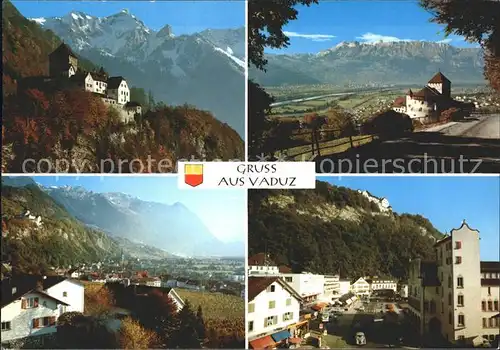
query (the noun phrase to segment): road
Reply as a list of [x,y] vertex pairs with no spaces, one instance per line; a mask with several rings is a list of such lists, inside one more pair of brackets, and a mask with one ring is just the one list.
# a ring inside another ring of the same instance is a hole
[[[365,311],[361,312],[353,308],[343,314],[336,319],[324,324],[328,334],[323,337],[326,345],[332,348],[341,347],[339,341],[347,343],[347,346],[352,347],[356,345],[354,339],[354,334],[359,331],[364,332],[366,337],[367,343],[365,347],[370,348],[383,348],[388,347],[391,342],[390,338],[397,339],[396,323],[404,324],[404,314],[395,306],[395,313],[397,316],[391,323],[385,322],[374,322],[375,319],[381,319],[386,310],[386,302],[372,301],[364,304]],[[319,321],[311,322],[311,329],[318,331]],[[357,301],[358,305],[362,303]]]
[[450,123],[410,134],[405,137],[393,140],[379,140],[343,153],[330,156],[318,157],[316,160],[318,172],[327,173],[461,173],[500,173],[500,113],[490,115],[478,115],[463,121]]

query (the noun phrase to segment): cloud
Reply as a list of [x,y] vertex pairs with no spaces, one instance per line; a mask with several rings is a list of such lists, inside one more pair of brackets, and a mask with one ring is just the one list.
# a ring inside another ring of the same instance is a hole
[[294,37],[308,39],[318,42],[329,41],[337,36],[332,35],[320,34],[301,34],[301,33],[285,31],[284,34],[289,37]]
[[369,32],[364,34],[361,36],[355,38],[364,42],[369,43],[390,42],[413,41],[415,40],[409,39],[402,39],[392,36],[387,36],[379,34],[375,34]]
[[453,39],[449,38],[444,39],[439,41],[437,41],[437,43],[441,43],[446,44],[450,43]]

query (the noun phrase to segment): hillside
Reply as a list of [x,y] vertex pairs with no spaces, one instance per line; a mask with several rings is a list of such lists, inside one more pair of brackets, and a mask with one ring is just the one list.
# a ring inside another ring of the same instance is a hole
[[343,42],[327,50],[314,54],[268,54],[267,73],[252,69],[249,74],[251,78],[261,85],[267,86],[319,84],[335,84],[341,86],[352,84],[366,84],[370,83],[389,84],[422,84],[438,71],[443,72],[454,84],[467,83],[484,83],[483,71],[484,61],[481,49],[477,48],[458,48],[447,44],[419,41],[403,42],[377,43]]
[[[172,172],[178,159],[198,159],[215,160],[244,159],[244,143],[240,135],[230,126],[215,118],[211,113],[189,105],[173,107],[147,99],[144,91],[152,86],[141,86],[145,89],[132,89],[135,98],[139,101],[149,100],[144,106],[143,115],[132,123],[125,125],[120,122],[116,113],[105,107],[101,99],[91,93],[77,90],[53,91],[43,92],[33,88],[16,95],[17,78],[47,74],[48,66],[47,55],[62,41],[49,30],[43,30],[38,24],[23,17],[10,2],[3,2],[3,54],[4,70],[3,74],[4,94],[2,121],[2,171],[17,173],[40,169],[22,169],[24,159],[46,159],[53,166],[41,171],[56,172],[53,167],[57,160],[72,160],[68,167],[57,170],[73,172]],[[82,69],[91,70],[96,66],[83,59]],[[123,75],[123,71],[113,73]],[[134,159],[136,164],[130,164]]]
[[428,258],[433,251],[432,246],[436,239],[443,235],[426,219],[418,215],[390,213],[381,212],[379,208],[357,192],[347,188],[334,186],[318,180],[316,190],[258,190],[249,192],[249,255],[266,251],[273,256],[277,263],[291,266],[296,271],[308,271],[324,274],[339,273],[343,276],[350,277],[365,275],[391,275],[397,278],[406,278],[409,259],[419,257]]
[[[104,17],[97,17],[81,12],[70,12],[61,17],[39,18],[34,19],[42,28],[51,30],[71,46],[73,50],[103,67],[112,75],[124,75],[131,84],[151,90],[156,100],[161,100],[174,105],[190,104],[213,113],[217,119],[228,124],[237,131],[240,136],[244,137],[244,111],[242,107],[245,103],[244,58],[245,33],[244,28],[207,30],[189,35],[176,35],[172,27],[167,24],[158,31],[150,28],[139,18],[127,10]],[[151,5],[145,3],[145,8]]]
[[[23,272],[37,272],[46,271],[51,267],[65,266],[76,263],[98,261],[106,257],[118,256],[120,252],[119,248],[115,242],[102,232],[88,228],[74,218],[59,204],[36,186],[30,185],[23,187],[11,187],[2,185],[2,241],[3,248],[10,257],[13,267]],[[20,217],[27,209],[35,216],[41,216],[41,225],[37,226],[31,219]]]

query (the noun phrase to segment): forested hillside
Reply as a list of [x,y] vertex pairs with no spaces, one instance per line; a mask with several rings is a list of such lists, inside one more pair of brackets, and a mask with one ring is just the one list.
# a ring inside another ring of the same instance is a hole
[[[244,142],[234,129],[215,118],[209,113],[188,105],[173,107],[146,97],[143,89],[132,89],[134,98],[143,103],[143,115],[130,124],[122,124],[116,111],[105,106],[100,98],[91,93],[78,90],[46,90],[30,89],[17,93],[16,89],[18,80],[27,77],[48,75],[48,55],[61,41],[50,31],[44,31],[35,23],[23,17],[11,3],[7,1],[2,3],[3,62],[4,66],[3,75],[4,97],[2,119],[2,170],[6,172],[47,171],[56,172],[173,172],[176,160],[187,158],[214,160],[244,159]],[[23,162],[27,159],[32,159],[31,166],[43,158],[45,168],[23,168]],[[94,64],[79,58],[79,69],[90,71],[95,70]],[[54,168],[56,160],[61,160],[59,169]]]
[[[31,185],[24,187],[16,187],[2,186],[2,250],[4,254],[3,258],[11,261],[15,272],[36,273],[45,273],[52,267],[57,267],[86,262],[96,262],[106,257],[119,256],[120,251],[117,244],[104,233],[88,228],[74,218],[60,205],[35,185]],[[28,209],[33,217],[41,216],[41,224],[37,225],[35,221],[23,216]]]
[[333,186],[325,182],[317,182],[316,190],[257,190],[249,192],[249,255],[267,251],[277,263],[291,266],[296,271],[306,271],[324,274],[340,273],[343,277],[353,277],[365,275],[389,275],[399,279],[407,277],[409,259],[418,257],[429,258],[433,253],[433,243],[443,235],[425,218],[419,215],[380,212],[379,208],[359,193],[347,188]]

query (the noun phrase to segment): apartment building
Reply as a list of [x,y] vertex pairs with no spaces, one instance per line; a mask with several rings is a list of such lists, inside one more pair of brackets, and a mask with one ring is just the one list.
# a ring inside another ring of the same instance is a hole
[[250,346],[255,349],[263,349],[269,347],[273,347],[277,344],[293,336],[295,325],[299,324],[300,316],[300,307],[302,300],[300,296],[291,286],[278,276],[274,277],[270,276],[260,277],[249,276],[248,281],[248,291],[247,332]]
[[[459,345],[464,344],[477,346],[498,336],[498,318],[493,317],[498,313],[498,296],[500,284],[498,262],[480,262],[479,231],[470,228],[464,220],[459,229],[453,229],[450,234],[435,244],[435,259],[431,261],[423,261],[416,259],[410,263],[409,280],[409,299],[410,311],[416,320],[422,335],[441,336],[449,342]],[[495,311],[495,300],[497,300],[497,311]]]
[[335,299],[339,299],[342,294],[340,292],[340,276],[338,275],[325,275],[324,278],[324,284],[323,293],[321,297],[322,300],[329,301],[329,302]]
[[321,275],[317,275],[309,273],[282,273],[280,276],[298,293],[303,300],[303,304],[306,305],[311,304],[316,302],[322,298],[324,292],[325,280],[325,276]]
[[395,293],[397,290],[397,281],[385,279],[383,280],[379,280],[375,279],[371,281],[371,291],[380,290],[393,290]]

